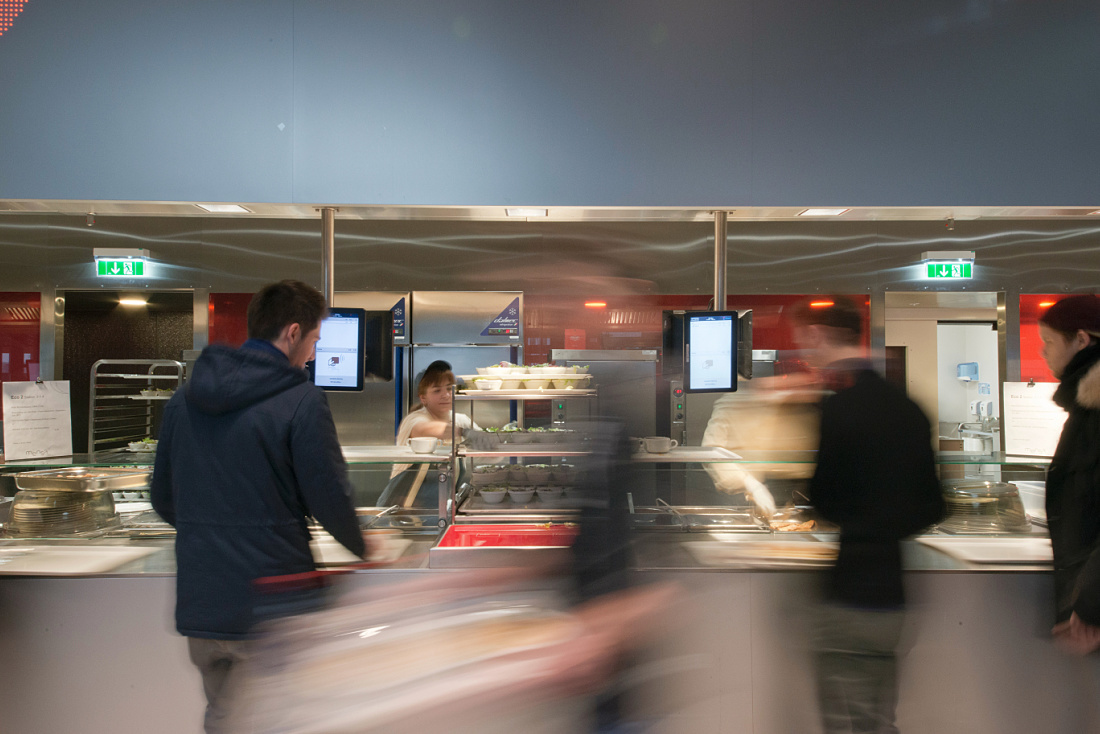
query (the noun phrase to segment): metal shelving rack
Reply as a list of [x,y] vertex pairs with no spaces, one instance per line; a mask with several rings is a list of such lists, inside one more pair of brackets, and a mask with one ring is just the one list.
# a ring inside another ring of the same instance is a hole
[[183,383],[184,363],[172,360],[98,360],[91,369],[88,429],[88,453],[120,448],[132,441],[137,441],[151,435],[155,426],[155,406],[163,406],[170,395],[143,396],[140,391],[156,388],[178,389]]
[[[464,458],[576,457],[587,455],[587,451],[580,447],[547,443],[538,445],[526,444],[512,444],[508,448],[495,451],[476,451],[459,447],[457,441],[458,437],[455,427],[455,415],[457,411],[457,401],[464,400],[473,403],[495,401],[523,401],[587,400],[596,405],[597,389],[568,389],[558,390],[536,389],[504,390],[459,390],[452,387],[452,408],[451,475],[446,500],[441,492],[440,523],[455,524],[458,507],[458,492],[459,462]],[[471,406],[471,420],[474,413]]]

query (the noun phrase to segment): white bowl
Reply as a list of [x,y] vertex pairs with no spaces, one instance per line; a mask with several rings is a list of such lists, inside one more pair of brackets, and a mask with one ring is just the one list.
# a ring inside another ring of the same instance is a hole
[[468,430],[465,435],[468,446],[475,451],[494,451],[499,445],[500,441],[498,433],[479,430]]
[[568,373],[571,368],[563,366],[550,366],[545,368],[543,374],[554,375],[563,375]]
[[516,376],[524,376],[529,374],[529,368],[526,366],[520,365],[516,365],[511,368],[511,375]]
[[477,367],[476,370],[478,375],[488,375],[488,367]]
[[471,482],[474,486],[481,487],[496,485],[507,479],[507,470],[503,467],[493,467],[488,471],[481,472],[475,471],[471,473]]
[[553,481],[557,484],[564,485],[570,485],[576,480],[576,469],[571,465],[558,465],[552,468]]
[[525,484],[528,482],[526,470],[520,465],[512,465],[508,471],[508,481],[517,484]]
[[508,491],[501,488],[496,489],[493,491],[485,491],[489,488],[484,488],[480,490],[480,496],[485,502],[493,504],[501,503],[509,493]]
[[156,450],[156,443],[150,443],[140,441],[136,442],[132,442],[128,443],[128,446],[131,451],[140,452],[151,452]]
[[546,486],[537,488],[537,493],[540,500],[556,500],[561,498],[563,493],[563,488],[559,486]]
[[512,367],[504,367],[497,365],[485,367],[486,375],[495,376],[502,376],[511,374]]
[[551,471],[550,467],[542,467],[528,466],[526,472],[527,482],[533,485],[544,485],[549,483],[551,475]]
[[534,496],[535,490],[531,487],[524,487],[520,488],[510,488],[508,491],[509,498],[514,502],[524,504],[530,502]]
[[501,388],[506,390],[517,389],[522,389],[522,380],[517,377],[504,379],[502,382]]
[[486,379],[482,378],[480,379],[475,379],[474,384],[477,389],[485,391],[490,390],[499,390],[503,384],[503,380],[499,379]]
[[525,388],[530,389],[536,389],[547,388],[552,382],[548,379],[528,379],[524,381]]

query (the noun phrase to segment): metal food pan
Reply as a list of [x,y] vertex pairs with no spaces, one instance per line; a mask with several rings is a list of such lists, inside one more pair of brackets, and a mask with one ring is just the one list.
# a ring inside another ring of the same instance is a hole
[[137,470],[130,468],[96,467],[98,468],[72,467],[19,473],[15,475],[16,487],[22,490],[47,490],[77,492],[117,491],[148,488],[151,475],[151,470]]

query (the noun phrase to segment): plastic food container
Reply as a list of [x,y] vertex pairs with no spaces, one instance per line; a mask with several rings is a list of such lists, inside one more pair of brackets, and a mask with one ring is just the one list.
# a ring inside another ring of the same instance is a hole
[[979,534],[1027,532],[1030,527],[1017,487],[1011,483],[976,480],[949,480],[942,485],[947,508],[947,518],[938,525],[940,531],[963,534]]

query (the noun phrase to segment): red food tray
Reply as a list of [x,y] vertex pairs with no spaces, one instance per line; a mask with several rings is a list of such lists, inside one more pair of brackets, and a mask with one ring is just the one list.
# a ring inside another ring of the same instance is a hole
[[549,526],[532,524],[522,525],[453,525],[447,529],[437,545],[440,548],[465,548],[488,547],[493,548],[516,547],[570,547],[579,530],[574,526],[558,525]]

